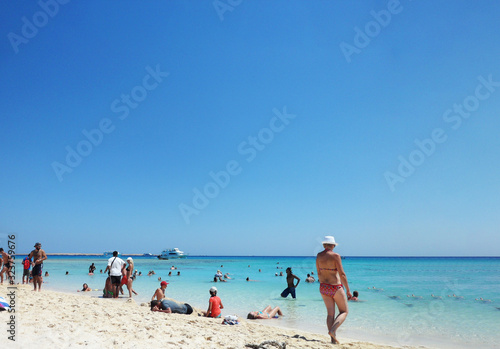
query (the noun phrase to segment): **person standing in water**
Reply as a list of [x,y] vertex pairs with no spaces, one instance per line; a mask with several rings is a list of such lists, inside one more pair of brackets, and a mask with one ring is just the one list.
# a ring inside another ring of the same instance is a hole
[[[350,299],[352,296],[349,289],[348,281],[341,262],[341,255],[332,251],[337,245],[333,236],[325,236],[322,243],[325,250],[317,254],[316,263],[317,273],[320,284],[320,292],[325,304],[327,311],[327,324],[328,332],[331,337],[331,342],[335,344],[340,344],[336,338],[336,332],[338,328],[345,320],[348,314],[348,308],[347,299]],[[339,309],[339,314],[335,318],[335,305]]]
[[[291,267],[286,268],[287,278],[287,283],[288,287],[281,293],[281,297],[286,298],[290,293],[294,299],[296,298],[296,294],[295,290],[298,285],[300,282],[300,278],[293,274],[292,271]],[[298,280],[296,284],[294,284],[294,279]]]

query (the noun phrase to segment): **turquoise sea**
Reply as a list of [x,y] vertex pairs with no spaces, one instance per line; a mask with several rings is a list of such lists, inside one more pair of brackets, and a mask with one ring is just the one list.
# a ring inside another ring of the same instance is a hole
[[[500,258],[410,257],[346,257],[343,261],[351,290],[359,290],[361,302],[351,302],[347,319],[338,332],[339,338],[345,337],[401,346],[406,345],[421,345],[440,348],[494,348],[500,341],[499,329],[500,321]],[[163,261],[149,257],[134,257],[135,267],[144,274],[134,281],[134,288],[140,295],[133,297],[139,302],[148,302],[159,284],[158,277],[169,282],[166,295],[204,309],[208,306],[209,288],[216,285],[225,308],[222,315],[233,314],[244,317],[249,311],[260,310],[269,304],[280,306],[285,314],[283,318],[266,322],[270,325],[293,328],[326,334],[326,311],[319,293],[319,283],[305,283],[306,274],[312,271],[316,274],[314,257],[201,257],[191,256],[185,259]],[[107,275],[98,272],[105,269],[108,257],[70,256],[49,256],[43,267],[51,275],[43,280],[45,288],[76,293],[83,283],[88,283],[91,288],[102,290]],[[280,294],[286,285],[285,277],[274,276],[290,266],[301,281],[297,289],[297,299],[281,299]],[[232,277],[228,282],[214,284],[213,277],[218,269]],[[96,275],[88,276],[88,267],[93,262],[97,266]],[[173,265],[178,268],[173,273],[180,271],[181,275],[168,277],[168,273]],[[148,270],[154,270],[156,275],[147,277]],[[100,296],[102,291],[94,291],[91,295]],[[475,301],[480,297],[491,302]],[[22,260],[22,256],[16,256],[17,261]],[[422,298],[407,297],[412,294]],[[256,281],[246,282],[247,277]]]

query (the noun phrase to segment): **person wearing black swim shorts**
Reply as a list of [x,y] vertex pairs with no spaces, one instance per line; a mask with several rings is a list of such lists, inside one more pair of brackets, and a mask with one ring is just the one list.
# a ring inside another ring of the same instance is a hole
[[117,298],[119,290],[121,283],[122,275],[125,275],[125,267],[126,263],[122,259],[118,257],[118,252],[114,250],[113,255],[108,261],[108,264],[105,270],[105,272],[109,271],[109,275],[113,286],[113,298]]
[[43,266],[43,261],[47,259],[47,256],[44,250],[41,249],[41,243],[37,242],[34,246],[35,250],[31,251],[27,258],[30,260],[33,258],[32,267],[33,265],[32,273],[33,279],[34,291],[36,291],[38,285],[38,291],[41,291],[41,286],[43,282],[42,272]]
[[[0,248],[0,276],[1,282],[3,285],[4,273],[10,281],[12,283],[13,281],[11,273],[12,263],[12,258],[9,254],[5,253],[3,248]],[[3,267],[1,267],[1,266],[3,262]]]

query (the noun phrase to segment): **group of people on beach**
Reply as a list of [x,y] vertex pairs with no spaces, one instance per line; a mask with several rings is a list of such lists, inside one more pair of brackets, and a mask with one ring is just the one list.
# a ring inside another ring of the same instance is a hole
[[[167,281],[162,281],[159,287],[152,296],[150,305],[151,311],[169,313],[187,314],[188,315],[193,312],[192,306],[187,303],[181,303],[171,299],[166,299],[166,289],[168,285]],[[201,314],[206,317],[216,318],[220,318],[222,313],[221,311],[224,307],[220,298],[217,294],[218,289],[214,286],[209,289],[210,297],[207,311],[202,311]],[[247,319],[267,319],[276,318],[283,315],[279,307],[272,308],[271,306],[268,306],[261,311],[257,312],[253,311],[248,314]],[[237,319],[232,319],[231,321],[237,322]],[[229,322],[226,318],[224,321]]]
[[[317,274],[320,284],[319,290],[327,311],[327,327],[332,343],[338,344],[337,335],[337,331],[340,326],[345,320],[348,314],[348,300],[358,301],[358,291],[351,294],[346,274],[343,268],[341,256],[333,251],[337,244],[333,236],[325,236],[322,243],[325,249],[316,256],[316,264]],[[165,289],[169,283],[162,281],[160,288],[155,291],[151,301],[151,310],[169,313],[175,313],[190,314],[194,311],[188,303],[179,303],[165,298]],[[207,311],[202,314],[211,317],[220,317],[223,306],[221,301],[217,294],[217,288],[213,287],[209,290],[210,294],[209,305]],[[252,311],[247,316],[248,319],[269,319],[284,315],[279,307],[272,308],[268,306],[261,311]],[[300,282],[300,278],[293,273],[290,267],[286,269],[287,279],[287,287],[281,294],[282,298],[290,295],[296,299],[296,294],[295,290]],[[223,280],[223,274],[219,269],[213,278],[215,282]],[[308,274],[308,282],[314,282]],[[339,313],[336,316],[336,307]]]
[[132,298],[132,293],[136,295],[138,294],[133,288],[133,282],[137,276],[134,272],[134,262],[132,257],[128,257],[126,262],[118,257],[118,251],[113,251],[113,257],[109,258],[107,266],[104,273],[108,272],[108,274],[103,291],[103,298],[117,298],[120,291],[123,295],[123,286],[125,285],[129,292],[129,298]]
[[[35,249],[30,252],[28,256],[24,258],[21,264],[23,269],[22,283],[25,284],[33,283],[34,287],[34,291],[40,291],[43,281],[42,273],[43,263],[47,258],[45,251],[41,247],[41,243],[37,242],[34,246]],[[12,269],[14,266],[14,258],[9,254],[5,253],[4,249],[0,247],[0,282],[3,283],[4,277],[4,273],[11,284],[14,283],[14,277],[12,274]]]
[[[319,291],[327,309],[327,327],[332,343],[338,344],[336,332],[348,315],[347,300],[357,300],[357,291],[353,296],[350,291],[346,274],[342,266],[341,256],[333,251],[337,244],[333,236],[325,236],[323,243],[324,250],[317,255],[316,260],[317,275],[320,283]],[[109,272],[103,291],[105,298],[117,298],[120,291],[123,295],[122,285],[126,285],[130,296],[137,293],[133,288],[133,284],[137,271],[134,272],[134,260],[130,257],[124,262],[118,255],[118,251],[113,251],[113,257],[109,258],[105,272]],[[161,281],[160,286],[155,292],[151,301],[151,310],[168,313],[192,314],[193,309],[189,304],[177,302],[165,298],[165,291],[168,284],[166,281]],[[41,243],[37,242],[27,258],[32,269],[31,274],[33,278],[34,290],[40,290],[43,281],[42,276],[43,261],[47,259],[47,255],[41,248]],[[217,295],[217,287],[211,287],[209,291],[210,295],[208,310],[203,312],[204,316],[217,318],[221,316],[221,311],[224,307],[221,300]],[[271,319],[283,315],[281,308],[268,306],[261,311],[253,311],[248,314],[247,319]],[[292,268],[286,268],[287,286],[281,294],[282,298],[291,295],[294,299],[296,295],[295,291],[301,279],[292,273]],[[0,248],[2,264],[1,272],[2,280],[4,272],[10,278],[11,261],[6,253]],[[219,270],[214,277],[214,281],[222,281],[229,278],[228,274],[224,275]],[[91,291],[89,285],[83,284],[82,292]],[[93,274],[96,268],[93,262],[89,269],[89,274]],[[315,282],[314,277],[308,274],[306,282]],[[339,312],[336,316],[336,307]]]

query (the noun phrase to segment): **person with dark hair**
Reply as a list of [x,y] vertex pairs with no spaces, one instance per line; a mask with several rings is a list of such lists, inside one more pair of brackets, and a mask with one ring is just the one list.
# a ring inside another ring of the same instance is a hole
[[[89,288],[88,284],[84,283],[82,287],[81,293],[82,292],[88,292],[93,290],[90,288]],[[80,290],[77,290],[77,292],[80,292]]]
[[[286,298],[290,293],[294,299],[296,298],[296,294],[295,290],[298,285],[300,282],[300,278],[293,274],[292,271],[291,267],[286,268],[287,278],[287,283],[288,287],[281,293],[281,297]],[[294,284],[294,279],[298,280],[296,284]]]
[[267,319],[278,318],[279,316],[283,316],[283,314],[278,306],[273,309],[269,304],[268,306],[261,311],[257,312],[252,312],[248,313],[247,318],[248,319]]
[[353,297],[348,298],[348,301],[357,301],[355,302],[359,301],[358,297],[359,295],[358,291],[353,291],[352,296]]
[[96,268],[93,262],[89,267],[89,275],[93,275],[93,274],[96,269]]
[[117,298],[118,294],[121,284],[122,275],[125,275],[125,267],[126,263],[122,259],[118,257],[118,252],[114,250],[113,255],[108,261],[107,268],[106,266],[105,272],[107,272],[111,279],[111,282],[113,286],[113,298]]
[[32,267],[33,265],[32,272],[34,288],[34,291],[36,291],[37,287],[39,292],[41,290],[41,286],[43,282],[42,272],[43,266],[43,261],[47,259],[47,256],[44,250],[41,249],[41,243],[37,242],[34,246],[35,250],[31,251],[28,257],[29,259],[33,258]]
[[[26,284],[30,283],[29,282],[30,273],[31,263],[27,256],[23,260],[22,265],[23,263],[23,274],[22,283],[24,284],[26,279]],[[47,271],[46,274],[45,276],[47,276]]]
[[185,303],[175,302],[177,301],[167,299],[163,299],[162,301],[155,300],[151,301],[151,311],[154,311],[167,313],[190,314],[193,312],[193,308],[189,304]]
[[[3,283],[4,276],[4,273],[11,283],[13,283],[13,281],[11,273],[13,262],[12,256],[6,253],[3,248],[0,248],[0,254],[1,258],[0,263],[0,275],[1,281],[0,283]],[[3,261],[3,267],[1,267],[2,263]]]
[[[320,283],[320,293],[327,309],[327,328],[333,344],[339,343],[336,337],[336,332],[338,328],[345,320],[348,314],[348,310],[347,299],[352,297],[350,292],[346,274],[342,266],[341,257],[338,253],[332,251],[337,245],[333,236],[325,236],[323,242],[324,251],[317,254],[316,263],[317,273]],[[339,313],[335,318],[335,306],[337,306]]]

